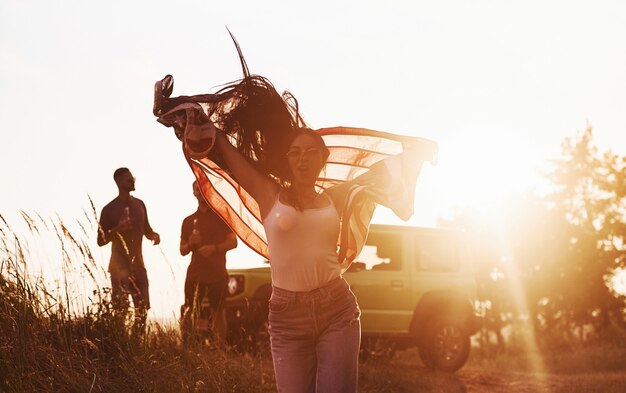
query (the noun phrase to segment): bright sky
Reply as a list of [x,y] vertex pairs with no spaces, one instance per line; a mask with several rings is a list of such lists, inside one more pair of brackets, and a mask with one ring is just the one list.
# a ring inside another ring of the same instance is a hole
[[[192,176],[173,132],[157,123],[151,114],[154,82],[169,73],[175,76],[174,95],[205,93],[215,86],[242,77],[236,52],[224,26],[228,26],[240,42],[251,71],[270,78],[279,90],[287,88],[299,99],[301,109],[311,127],[357,126],[430,138],[440,143],[439,165],[426,168],[417,190],[415,225],[432,225],[455,204],[486,205],[505,195],[538,186],[537,168],[558,155],[561,141],[591,124],[599,147],[626,154],[626,3],[619,1],[348,1],[281,2],[277,1],[109,1],[105,2],[0,0],[0,185],[0,213],[16,224],[18,209],[74,220],[88,207],[89,194],[99,210],[117,194],[111,173],[119,166],[128,166],[137,178],[135,195],[146,202],[152,226],[162,235],[161,248],[144,245],[155,315],[170,315],[182,301],[182,288],[187,260],[177,255],[181,220],[196,208],[191,191]],[[239,249],[228,255],[232,266],[258,260],[254,255]],[[109,257],[109,247],[96,250],[104,267]],[[384,212],[375,217],[378,222],[390,220]]]

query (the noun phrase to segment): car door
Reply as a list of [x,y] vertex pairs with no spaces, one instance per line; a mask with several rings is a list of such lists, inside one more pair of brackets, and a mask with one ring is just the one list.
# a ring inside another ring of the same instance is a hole
[[418,289],[416,295],[418,299],[427,293],[435,291],[458,291],[464,287],[463,283],[474,279],[470,271],[463,275],[460,271],[460,264],[462,249],[462,243],[457,232],[449,230],[422,230],[416,232],[412,242],[412,246],[414,254],[413,267],[417,271],[414,275],[414,286]]
[[372,229],[363,250],[349,271],[344,274],[357,298],[361,311],[362,330],[366,333],[404,333],[408,331],[415,306],[415,301],[410,284],[410,256],[406,253],[411,251],[406,243],[410,240],[402,230],[378,230]]

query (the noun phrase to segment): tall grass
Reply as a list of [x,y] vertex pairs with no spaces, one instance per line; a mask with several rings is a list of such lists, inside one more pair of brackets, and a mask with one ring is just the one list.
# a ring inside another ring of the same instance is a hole
[[[90,234],[96,231],[95,215],[86,213],[84,219],[77,221],[78,231],[71,231],[61,218],[44,219],[40,216],[19,212],[27,234],[18,234],[0,214],[0,391],[5,392],[268,392],[274,389],[273,371],[268,356],[255,358],[236,355],[198,343],[183,344],[178,329],[150,323],[145,332],[133,334],[132,315],[116,312],[111,304],[109,291],[103,284],[106,280],[106,273],[94,258],[89,245]],[[36,250],[30,247],[50,233],[54,235],[62,269],[57,285],[51,285],[45,277],[33,275],[31,267]],[[91,282],[81,286],[76,277],[88,277]],[[81,292],[86,287],[92,288],[88,296]]]
[[[274,392],[275,388],[271,358],[266,350],[253,357],[218,349],[193,341],[183,346],[179,329],[152,323],[141,334],[132,334],[133,315],[116,313],[111,304],[106,273],[90,247],[92,234],[96,232],[95,208],[70,226],[59,217],[45,219],[37,214],[20,213],[20,223],[26,230],[22,233],[16,230],[0,214],[0,392]],[[541,357],[548,371],[570,379],[554,382],[564,388],[551,390],[581,392],[600,383],[598,378],[606,377],[605,391],[620,391],[626,378],[616,377],[626,372],[626,336],[622,330],[617,330],[610,342],[576,343],[554,336],[540,346],[541,353],[532,353],[523,348],[516,334],[510,334],[505,351],[496,346],[475,348],[466,367],[454,375],[431,372],[422,365],[415,349],[400,352],[392,359],[373,359],[361,364],[359,386],[360,392],[438,392],[461,391],[508,391],[509,380],[517,378],[522,385],[524,377],[514,373],[531,371],[535,357]],[[50,280],[46,273],[32,274],[43,256],[62,268],[56,280]],[[51,235],[54,240],[51,255],[37,254],[37,246]]]

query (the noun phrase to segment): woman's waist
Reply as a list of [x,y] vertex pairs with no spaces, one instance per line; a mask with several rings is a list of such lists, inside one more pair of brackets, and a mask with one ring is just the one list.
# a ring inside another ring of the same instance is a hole
[[270,263],[273,281],[276,286],[289,290],[301,292],[311,290],[319,287],[334,278],[340,276],[341,270],[336,253],[321,254],[323,255],[309,256],[307,258],[297,257],[286,257],[283,255],[275,257],[271,253]]
[[280,286],[282,283],[273,283],[271,298],[276,300],[278,299],[294,301],[300,301],[331,296],[339,292],[344,292],[345,290],[349,290],[349,285],[341,275],[337,274],[336,276],[331,277],[327,280],[318,284],[317,286],[312,289],[304,290],[298,290],[286,289]]
[[292,270],[299,270],[303,271],[310,270],[316,270],[329,268],[331,269],[338,264],[337,244],[333,244],[325,247],[310,247],[306,245],[292,248],[278,248],[270,246],[269,250],[270,254],[270,262],[271,266],[277,269],[283,269],[292,273]]

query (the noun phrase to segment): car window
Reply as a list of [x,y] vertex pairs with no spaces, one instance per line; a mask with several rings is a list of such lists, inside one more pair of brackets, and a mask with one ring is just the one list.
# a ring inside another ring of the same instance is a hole
[[402,241],[401,237],[387,234],[370,234],[364,246],[355,263],[358,263],[362,270],[400,270],[402,266]]
[[455,271],[459,269],[459,239],[455,236],[447,234],[421,234],[415,238],[414,244],[415,258],[418,270],[438,272],[442,272]]

